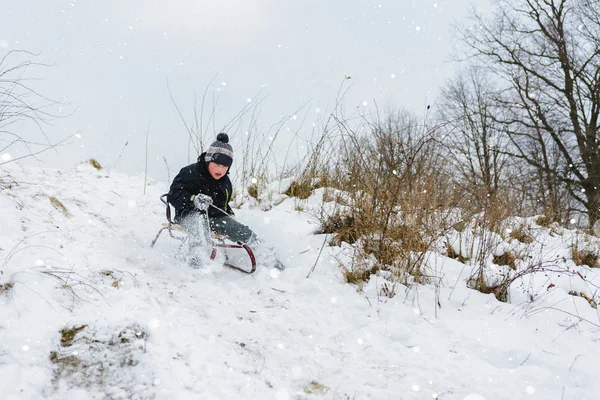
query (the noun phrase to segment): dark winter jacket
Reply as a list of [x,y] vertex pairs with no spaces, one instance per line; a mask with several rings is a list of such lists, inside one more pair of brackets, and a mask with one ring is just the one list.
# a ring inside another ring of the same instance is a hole
[[[209,173],[207,164],[204,160],[205,152],[199,157],[197,162],[182,168],[171,184],[169,192],[167,196],[167,200],[175,209],[175,217],[174,222],[179,223],[188,213],[197,211],[194,206],[192,197],[201,193],[210,196],[213,200],[213,205],[233,215],[229,202],[232,194],[232,185],[228,175],[229,172],[219,180],[215,180]],[[221,217],[226,215],[213,207],[209,207],[208,214],[210,218]]]

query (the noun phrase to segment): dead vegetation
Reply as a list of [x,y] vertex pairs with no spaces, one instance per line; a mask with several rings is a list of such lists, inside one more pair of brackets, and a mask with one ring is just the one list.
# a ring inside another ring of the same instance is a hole
[[304,386],[303,391],[308,394],[325,395],[331,389],[316,381],[314,380]]
[[586,300],[590,305],[593,309],[597,309],[598,306],[596,301],[590,296],[583,292],[579,291],[569,291],[569,295],[577,297],[580,297]]
[[88,161],[90,165],[96,169],[97,170],[102,170],[102,166],[101,165],[96,159],[92,158],[91,157]]
[[0,296],[1,296],[7,293],[13,288],[14,284],[14,283],[11,282],[7,282],[3,284],[0,284]]
[[528,231],[527,227],[525,225],[521,225],[516,229],[512,230],[509,235],[510,238],[518,241],[522,243],[529,244],[533,243],[535,240],[531,234]]
[[52,205],[66,217],[69,218],[71,217],[71,214],[63,203],[54,196],[49,196],[49,199]]
[[462,263],[464,263],[468,262],[470,258],[462,256],[462,254],[461,253],[454,250],[453,246],[451,246],[446,240],[445,244],[446,248],[446,256],[452,259],[454,259]]
[[[144,389],[144,384],[136,383],[136,387],[126,388],[134,381],[131,377],[134,372],[129,372],[126,368],[136,366],[140,361],[140,355],[146,351],[147,332],[138,325],[132,325],[118,330],[112,335],[101,334],[85,325],[78,326],[66,327],[60,330],[60,345],[58,349],[50,352],[49,359],[53,366],[54,372],[53,382],[56,386],[61,385],[75,386],[86,388],[92,387],[104,391],[110,398],[110,392],[114,396],[118,397],[115,391],[129,391],[133,392]],[[150,382],[145,386],[151,386]]]
[[512,253],[507,251],[499,255],[494,255],[493,258],[493,263],[498,265],[507,266],[513,270],[516,270],[516,263],[517,257]]
[[572,254],[572,258],[575,264],[579,266],[586,265],[591,268],[600,268],[600,263],[598,262],[599,256],[598,252],[592,250],[586,249],[579,249],[575,246],[571,250]]
[[87,325],[83,325],[78,327],[75,326],[71,328],[64,328],[60,330],[61,337],[61,341],[60,342],[62,347],[68,347],[72,345],[76,335],[87,327]]

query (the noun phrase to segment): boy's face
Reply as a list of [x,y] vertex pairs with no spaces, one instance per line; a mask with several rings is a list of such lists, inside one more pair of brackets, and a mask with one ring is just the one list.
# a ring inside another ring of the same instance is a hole
[[218,180],[222,178],[227,173],[228,167],[227,167],[213,162],[209,162],[208,166],[208,170],[213,179]]

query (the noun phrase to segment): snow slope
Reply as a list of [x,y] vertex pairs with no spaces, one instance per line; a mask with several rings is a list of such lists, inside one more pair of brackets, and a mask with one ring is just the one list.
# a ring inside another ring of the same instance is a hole
[[[246,202],[235,215],[276,246],[288,269],[282,273],[262,267],[252,276],[214,265],[195,271],[174,257],[179,243],[163,235],[154,249],[149,246],[164,219],[164,208],[158,197],[168,189],[166,184],[152,181],[143,195],[143,178],[98,171],[85,163],[67,171],[26,168],[13,163],[0,172],[0,348],[0,399],[385,399],[598,399],[600,394],[596,368],[600,353],[600,317],[584,298],[567,295],[578,279],[564,276],[533,277],[522,284],[541,293],[532,303],[516,289],[510,305],[465,287],[470,268],[438,254],[429,260],[443,279],[439,294],[432,285],[400,287],[392,298],[381,295],[382,277],[374,277],[360,290],[344,282],[337,263],[346,259],[341,248],[326,247],[318,256],[325,238],[311,233],[318,227],[309,210],[320,205],[316,194],[298,212],[295,199],[285,199],[267,212]],[[540,230],[540,242],[556,254],[568,254],[568,240],[549,243],[556,238]],[[597,272],[582,266],[580,270],[595,285],[600,284]],[[546,290],[549,281],[556,286]]]

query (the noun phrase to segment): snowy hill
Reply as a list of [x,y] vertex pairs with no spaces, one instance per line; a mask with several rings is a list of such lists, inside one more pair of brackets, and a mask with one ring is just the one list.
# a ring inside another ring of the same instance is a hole
[[374,276],[361,290],[345,282],[337,264],[347,259],[342,248],[326,246],[320,255],[325,237],[313,234],[318,225],[310,213],[323,197],[315,193],[298,212],[295,200],[287,198],[267,211],[246,202],[236,212],[237,217],[275,245],[288,268],[284,273],[259,267],[253,276],[215,265],[195,271],[174,257],[179,243],[163,235],[154,249],[149,246],[164,219],[164,208],[158,197],[168,189],[165,183],[151,183],[143,196],[143,178],[107,173],[84,164],[67,171],[25,168],[11,163],[0,175],[0,399],[431,399],[600,399],[596,368],[600,353],[600,316],[585,298],[567,294],[575,289],[596,297],[600,279],[596,270],[567,261],[576,233],[566,230],[557,233],[538,226],[535,236],[538,253],[572,269],[573,275],[547,270],[527,276],[511,292],[511,303],[501,303],[494,296],[466,288],[470,267],[439,254],[429,260],[441,278],[442,286],[398,286],[396,296],[382,296],[383,277]]

